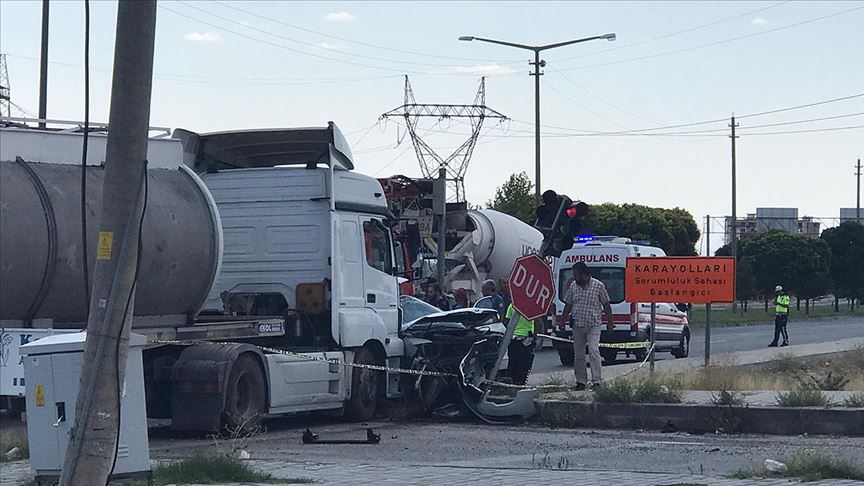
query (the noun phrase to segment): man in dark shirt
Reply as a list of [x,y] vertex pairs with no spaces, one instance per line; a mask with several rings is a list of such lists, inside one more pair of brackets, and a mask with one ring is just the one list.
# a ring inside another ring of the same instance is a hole
[[428,293],[426,298],[426,302],[438,308],[443,311],[448,311],[452,309],[449,300],[443,294],[441,286],[437,282],[429,285],[428,289]]

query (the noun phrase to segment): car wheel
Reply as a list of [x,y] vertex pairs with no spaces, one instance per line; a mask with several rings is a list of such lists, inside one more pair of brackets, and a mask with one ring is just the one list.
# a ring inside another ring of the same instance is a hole
[[615,363],[618,353],[616,349],[600,347],[600,352],[601,356],[604,362],[611,364]]
[[222,422],[224,430],[234,433],[243,431],[250,432],[255,430],[260,424],[263,417],[265,406],[265,379],[263,371],[256,358],[249,354],[243,354],[236,360],[231,369],[227,386]]
[[[358,421],[366,421],[374,418],[380,394],[381,380],[382,371],[365,368],[355,367],[352,371],[351,393],[346,408],[346,416],[349,420]],[[358,364],[376,364],[374,355],[369,348],[364,347],[356,353],[354,362]]]
[[566,366],[571,367],[574,365],[574,352],[571,346],[566,347],[562,347],[558,348],[558,353],[560,362],[562,366]]
[[685,358],[689,356],[689,343],[690,339],[688,334],[683,333],[678,347],[672,350],[672,355],[676,358]]

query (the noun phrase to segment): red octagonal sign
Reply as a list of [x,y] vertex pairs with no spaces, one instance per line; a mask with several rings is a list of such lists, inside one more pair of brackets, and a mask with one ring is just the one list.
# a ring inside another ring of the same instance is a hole
[[554,285],[552,272],[550,266],[537,255],[532,254],[517,259],[509,278],[509,284],[513,307],[528,320],[533,320],[545,315],[553,301],[554,293]]

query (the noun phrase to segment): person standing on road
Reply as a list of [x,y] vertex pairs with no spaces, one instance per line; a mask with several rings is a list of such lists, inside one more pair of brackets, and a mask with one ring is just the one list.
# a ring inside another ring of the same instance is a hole
[[505,313],[506,323],[516,312],[517,316],[517,322],[513,334],[512,339],[508,347],[508,368],[514,384],[523,386],[526,382],[534,361],[534,350],[535,322],[525,318],[510,304]]
[[790,298],[788,294],[781,285],[775,286],[775,297],[774,301],[775,309],[775,321],[774,338],[768,347],[777,347],[779,339],[782,335],[783,341],[781,346],[789,346],[787,328]]
[[570,322],[573,334],[574,356],[574,371],[576,382],[575,390],[585,390],[587,382],[587,373],[584,358],[587,344],[590,362],[591,374],[591,390],[599,388],[601,380],[601,357],[599,349],[601,319],[604,311],[607,317],[607,329],[610,334],[614,329],[614,323],[610,300],[606,287],[601,281],[590,276],[587,265],[583,262],[577,262],[573,267],[573,281],[569,286],[564,297],[565,306],[563,315],[570,315]]

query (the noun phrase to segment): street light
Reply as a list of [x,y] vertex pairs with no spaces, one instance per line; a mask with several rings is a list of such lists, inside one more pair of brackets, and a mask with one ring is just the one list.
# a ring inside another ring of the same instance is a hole
[[539,207],[541,200],[540,153],[540,82],[539,76],[543,74],[539,70],[546,65],[545,61],[540,60],[540,52],[546,50],[573,44],[602,39],[610,41],[616,40],[616,33],[611,33],[603,35],[590,37],[545,45],[535,46],[521,44],[472,36],[461,36],[457,39],[461,41],[480,41],[534,51],[534,61],[528,63],[534,66],[534,72],[529,74],[535,77],[535,202]]

